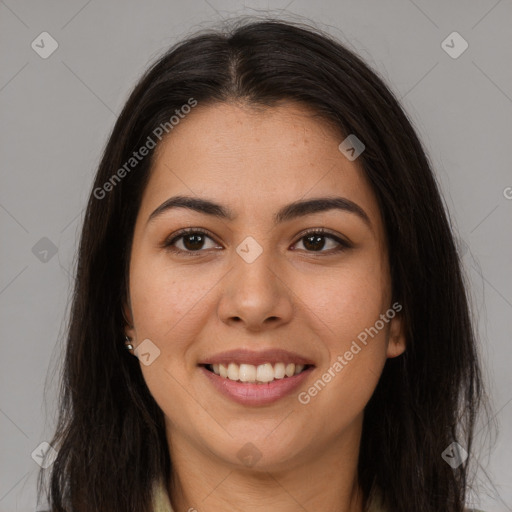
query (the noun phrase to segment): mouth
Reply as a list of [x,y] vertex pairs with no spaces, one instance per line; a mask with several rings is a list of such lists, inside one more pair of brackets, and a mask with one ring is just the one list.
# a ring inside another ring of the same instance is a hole
[[292,395],[300,386],[304,385],[314,369],[315,365],[303,362],[297,363],[279,361],[256,364],[237,362],[228,362],[224,359],[224,362],[199,363],[198,367],[208,383],[222,396],[233,402],[246,406],[266,406]]
[[275,381],[288,379],[301,374],[307,371],[315,365],[310,364],[292,363],[277,362],[273,364],[269,362],[262,364],[256,365],[245,363],[240,364],[233,362],[221,364],[220,363],[208,364],[201,364],[206,370],[224,379],[241,383],[264,385]]
[[247,406],[264,406],[289,396],[308,379],[315,367],[314,361],[298,353],[276,348],[270,348],[257,351],[243,349],[236,349],[207,356],[199,362],[198,367],[213,389],[232,401]]

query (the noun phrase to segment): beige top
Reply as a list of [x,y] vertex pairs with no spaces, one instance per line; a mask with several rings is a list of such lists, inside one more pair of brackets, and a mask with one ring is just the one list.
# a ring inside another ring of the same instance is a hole
[[[155,484],[153,491],[153,512],[174,512],[174,511],[169,500],[167,492],[164,485],[161,483],[159,484]],[[371,503],[367,511],[368,512],[384,512],[384,511],[380,504],[380,498],[377,496],[372,496]]]
[[[163,484],[155,484],[153,492],[153,504],[154,512],[174,512],[168,497],[167,493]],[[376,493],[374,493],[371,498],[367,512],[385,512],[382,506],[380,496]],[[467,512],[482,512],[475,509],[466,509]]]
[[[174,512],[168,497],[168,495],[164,485],[161,483],[155,485],[153,489],[153,512]],[[367,511],[368,512],[386,512],[382,506],[380,495],[377,493],[372,493]],[[464,509],[468,512],[484,512],[476,509]]]

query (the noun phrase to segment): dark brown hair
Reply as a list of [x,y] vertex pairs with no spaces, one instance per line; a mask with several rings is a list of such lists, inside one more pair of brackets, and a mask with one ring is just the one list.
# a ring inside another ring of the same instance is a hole
[[79,248],[62,383],[58,426],[51,444],[58,450],[47,493],[53,511],[94,512],[130,511],[149,512],[151,484],[156,479],[170,480],[171,466],[162,413],[145,384],[137,359],[125,351],[122,305],[127,293],[125,283],[134,225],[153,159],[149,155],[99,199],[97,192],[162,123],[168,122],[174,112],[193,98],[201,105],[237,100],[251,105],[270,107],[286,99],[299,102],[347,135],[354,134],[367,146],[358,159],[378,199],[388,241],[393,300],[402,304],[408,346],[403,356],[387,360],[377,388],[365,410],[358,474],[365,497],[374,485],[381,489],[386,505],[394,512],[461,512],[467,487],[467,462],[453,470],[440,455],[455,439],[471,454],[474,420],[483,391],[467,292],[454,239],[436,179],[413,126],[386,84],[360,57],[333,38],[302,24],[268,20],[239,24],[229,30],[205,31],[178,43],[150,67],[133,90],[116,123],[107,144],[89,197]]

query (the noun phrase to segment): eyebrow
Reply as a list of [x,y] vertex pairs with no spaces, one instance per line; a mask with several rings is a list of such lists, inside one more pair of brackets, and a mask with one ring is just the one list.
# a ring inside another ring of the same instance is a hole
[[[336,209],[356,215],[373,231],[372,225],[369,217],[363,209],[356,203],[346,198],[338,196],[332,197],[324,197],[305,200],[299,200],[284,206],[274,215],[273,220],[275,224],[283,223],[307,215]],[[231,221],[237,218],[235,214],[228,208],[212,201],[202,198],[181,195],[169,198],[152,212],[148,219],[147,224],[154,220],[165,212],[175,208],[184,208],[221,219]]]

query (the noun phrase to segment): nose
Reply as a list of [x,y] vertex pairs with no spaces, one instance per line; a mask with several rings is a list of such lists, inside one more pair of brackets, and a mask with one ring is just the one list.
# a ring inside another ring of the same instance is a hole
[[249,331],[259,331],[271,328],[276,328],[289,322],[293,314],[293,294],[289,280],[270,249],[264,248],[262,253],[252,262],[243,258],[237,252],[233,256],[233,266],[226,276],[218,309],[218,315],[223,322],[231,326],[239,324]]

